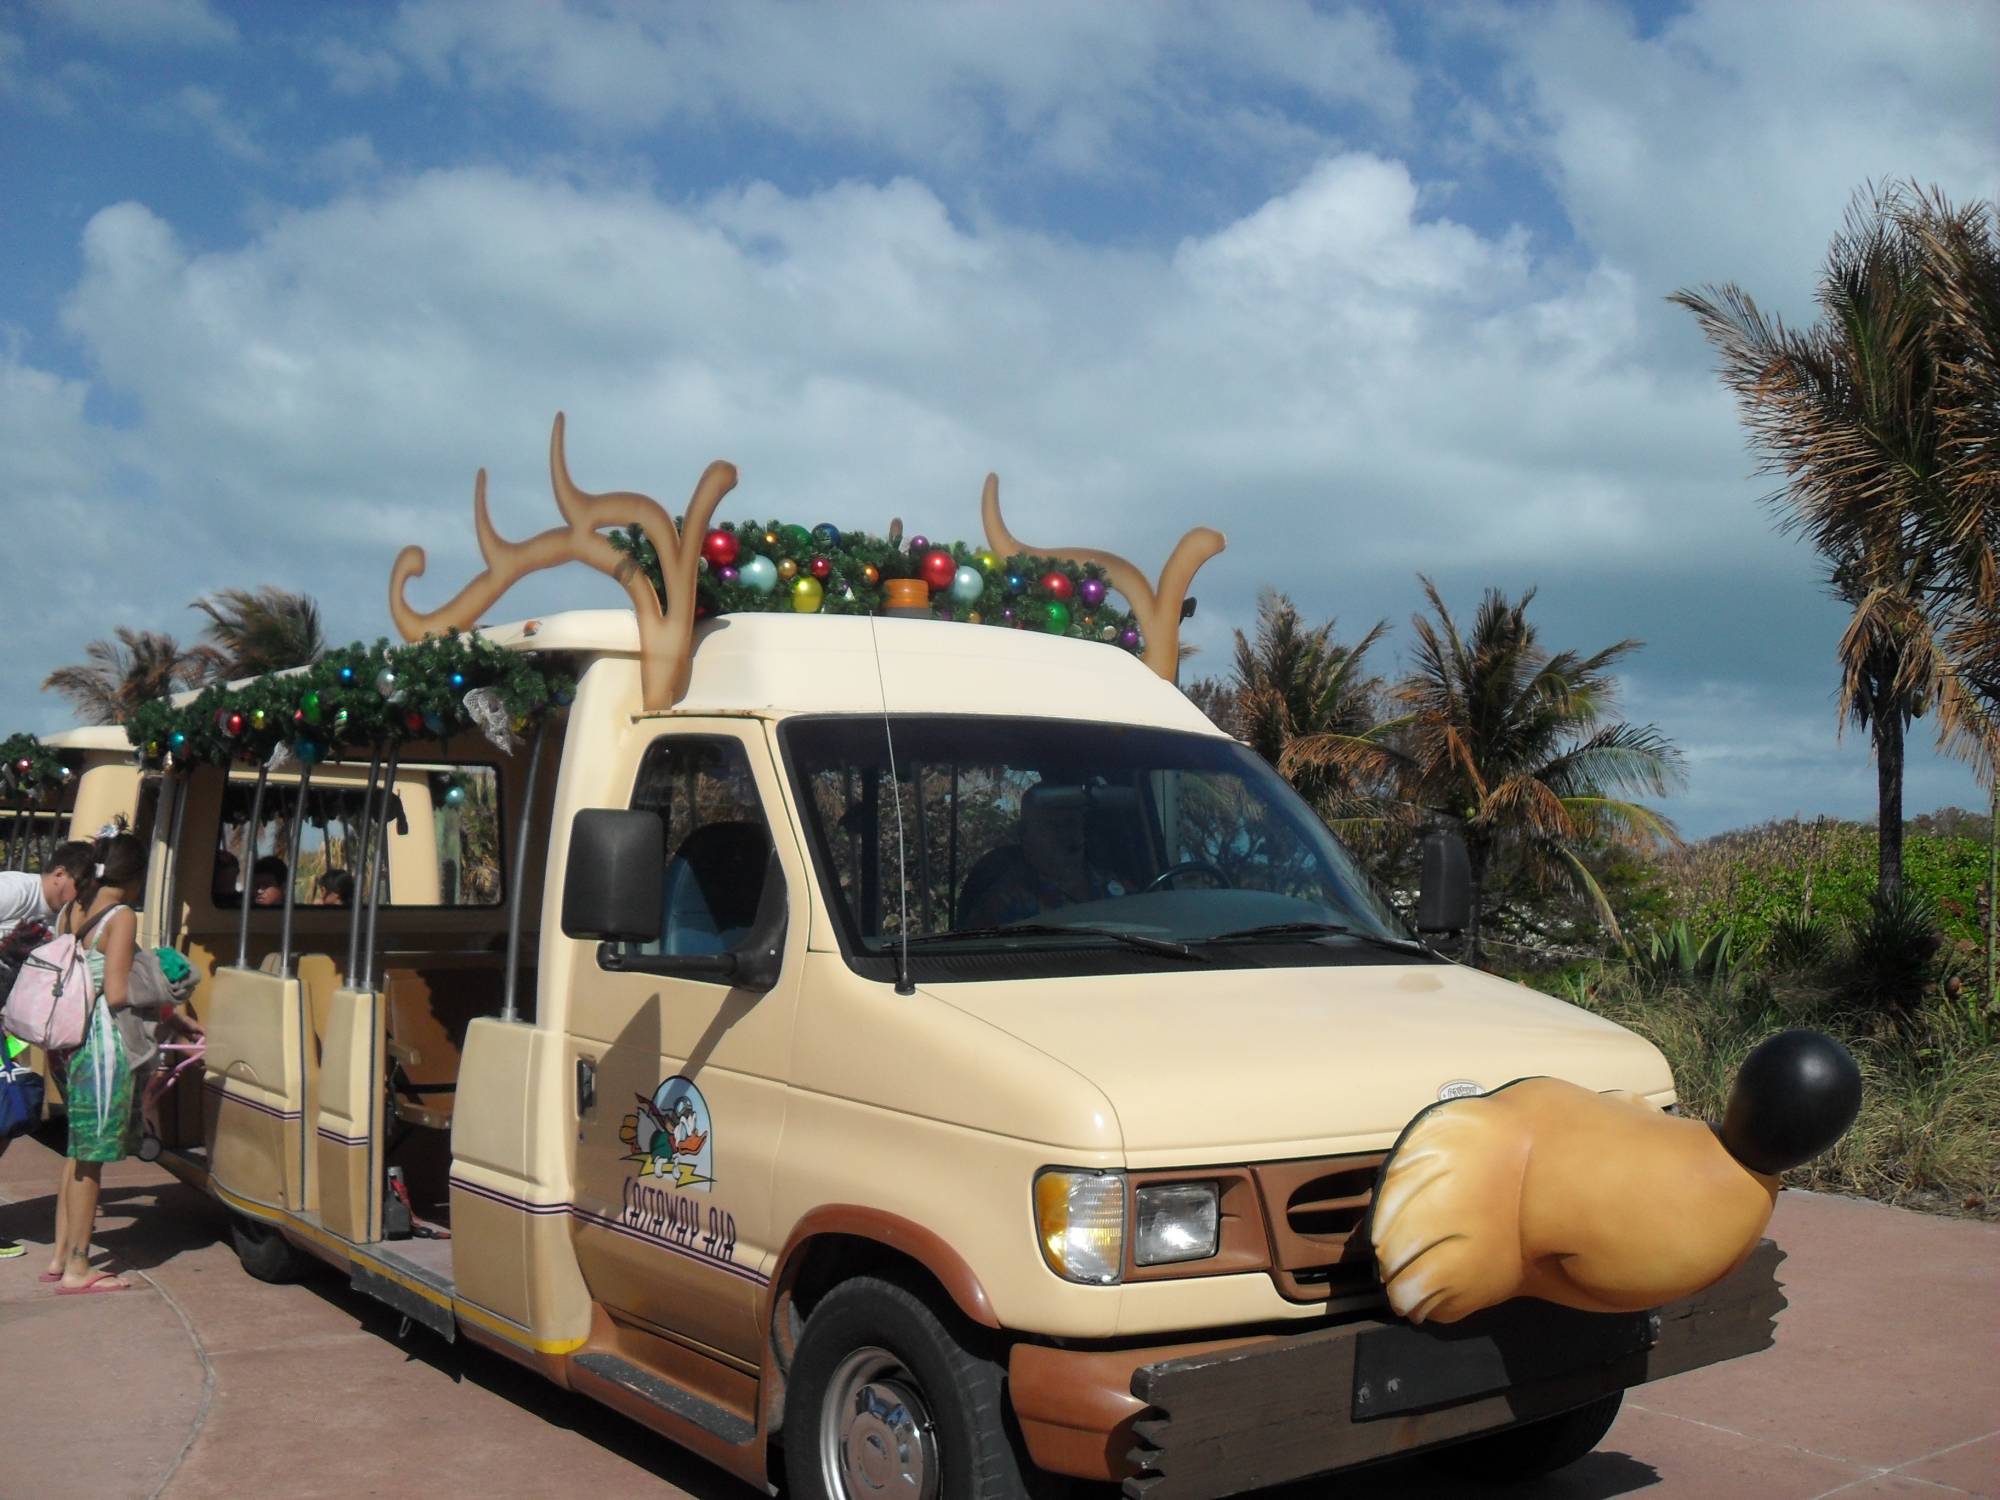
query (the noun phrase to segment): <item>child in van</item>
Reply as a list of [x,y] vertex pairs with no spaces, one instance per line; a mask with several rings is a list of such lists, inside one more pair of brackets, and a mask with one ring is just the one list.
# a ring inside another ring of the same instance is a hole
[[84,1043],[66,1057],[51,1063],[63,1067],[70,1142],[58,1195],[54,1252],[42,1279],[64,1295],[122,1291],[131,1284],[112,1272],[92,1270],[90,1260],[103,1163],[121,1160],[132,1107],[133,1078],[112,1014],[128,1005],[128,982],[136,949],[137,918],[127,901],[144,884],[146,848],[135,836],[123,833],[99,840],[94,851],[97,862],[59,921],[59,930],[77,936],[90,971],[94,997]]

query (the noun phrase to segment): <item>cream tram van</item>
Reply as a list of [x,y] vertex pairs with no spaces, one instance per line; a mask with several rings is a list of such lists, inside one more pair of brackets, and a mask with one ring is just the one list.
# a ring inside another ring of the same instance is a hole
[[[1767,1253],[1683,1306],[1732,1317],[1597,1314],[1520,1300],[1442,1331],[1389,1308],[1367,1225],[1385,1153],[1440,1098],[1545,1076],[1670,1107],[1674,1082],[1653,1046],[1601,1019],[1438,958],[1378,899],[1350,856],[1272,770],[1126,652],[1040,634],[918,620],[737,613],[695,628],[687,684],[666,712],[642,707],[640,626],[631,611],[594,611],[484,631],[487,640],[574,664],[574,704],[510,753],[475,735],[407,748],[390,797],[363,761],[253,787],[215,767],[176,772],[172,817],[155,818],[155,896],[209,974],[195,1000],[207,1028],[206,1079],[172,1123],[164,1159],[226,1204],[246,1269],[279,1280],[313,1256],[438,1335],[480,1343],[614,1407],[748,1480],[808,1495],[1016,1496],[1087,1477],[1153,1497],[1224,1494],[1444,1443],[1492,1475],[1566,1462],[1597,1441],[1624,1386],[1764,1345],[1777,1300]],[[365,870],[372,823],[401,860],[376,901],[312,905],[300,863]],[[270,847],[290,856],[293,899],[267,909],[243,902],[240,874]]]
[[[422,551],[397,557],[389,605],[403,640],[574,676],[567,708],[541,718],[419,712],[374,755],[250,773],[183,763],[162,793],[149,902],[204,972],[205,1077],[163,1125],[164,1160],[226,1204],[245,1268],[279,1280],[313,1257],[440,1336],[472,1340],[615,1408],[749,1481],[808,1497],[997,1500],[1097,1479],[1156,1500],[1229,1494],[1432,1447],[1490,1478],[1534,1473],[1579,1457],[1605,1434],[1625,1387],[1766,1346],[1781,1299],[1765,1227],[1783,1167],[1829,1144],[1859,1101],[1852,1061],[1794,1033],[1752,1054],[1719,1131],[1673,1115],[1674,1081],[1656,1048],[1607,1021],[1438,957],[1381,901],[1351,856],[1267,764],[1211,724],[1171,683],[1183,595],[1220,535],[1189,532],[1153,584],[1109,553],[1056,554],[1129,601],[1145,659],[1092,640],[933,619],[818,613],[817,572],[793,585],[804,613],[745,608],[696,621],[707,526],[735,471],[711,465],[679,523],[644,495],[582,493],[568,478],[558,417],[550,461],[561,525],[519,543],[499,536],[475,490],[482,572],[435,612],[408,606]],[[518,577],[574,558],[620,580],[633,605],[467,632]],[[1463,926],[1463,845],[1428,842],[1420,926]],[[1043,556],[1007,533],[989,477],[979,565]],[[633,527],[656,552],[657,582],[600,532]],[[317,900],[329,872],[351,877],[344,904]],[[917,579],[884,597],[926,616]]]

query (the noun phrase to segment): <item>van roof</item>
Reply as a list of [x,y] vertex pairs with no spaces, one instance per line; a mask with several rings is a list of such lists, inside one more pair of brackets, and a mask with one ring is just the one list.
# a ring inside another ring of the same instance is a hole
[[124,727],[119,725],[76,726],[40,737],[40,742],[48,748],[59,751],[112,751],[125,755],[131,755],[132,746]]
[[[716,616],[695,627],[690,687],[670,713],[754,713],[768,715],[876,712],[886,703],[891,712],[1065,718],[1141,724],[1209,734],[1221,733],[1176,687],[1164,681],[1130,653],[1100,642],[955,622],[840,615],[743,612]],[[638,655],[638,623],[628,609],[569,612],[481,629],[486,638],[507,648],[634,656]]]

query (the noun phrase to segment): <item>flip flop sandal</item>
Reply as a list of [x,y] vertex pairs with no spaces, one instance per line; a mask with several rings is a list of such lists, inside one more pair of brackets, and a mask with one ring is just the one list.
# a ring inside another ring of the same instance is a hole
[[38,1282],[45,1284],[53,1284],[61,1281],[63,1273],[59,1271],[53,1272],[46,1271],[38,1275]]
[[104,1272],[98,1274],[82,1285],[74,1287],[60,1286],[56,1288],[56,1295],[106,1294],[130,1289],[130,1284],[121,1282],[117,1285],[105,1285],[104,1283],[117,1280],[116,1273]]

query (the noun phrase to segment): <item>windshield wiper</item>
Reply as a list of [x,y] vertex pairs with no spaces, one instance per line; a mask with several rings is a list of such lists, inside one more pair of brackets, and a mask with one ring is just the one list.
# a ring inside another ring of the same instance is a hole
[[1212,943],[1251,941],[1263,938],[1336,936],[1345,937],[1389,951],[1428,957],[1436,957],[1424,944],[1410,940],[1385,937],[1359,930],[1342,924],[1312,921],[1294,921],[1268,924],[1220,933],[1198,941]]
[[1119,930],[1086,925],[1069,925],[1033,922],[979,927],[919,935],[907,940],[910,948],[958,940],[1018,936],[1065,936],[1084,935],[1106,938],[1136,949],[1204,963],[1212,961],[1185,943]]

